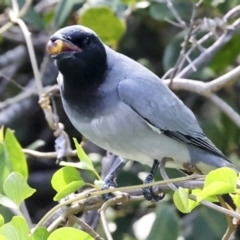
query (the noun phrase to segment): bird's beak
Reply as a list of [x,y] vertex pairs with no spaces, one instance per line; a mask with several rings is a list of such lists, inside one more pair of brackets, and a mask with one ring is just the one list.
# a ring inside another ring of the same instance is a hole
[[66,40],[62,39],[56,39],[52,40],[48,40],[50,41],[47,43],[47,51],[48,51],[50,55],[54,55],[65,52],[81,52],[81,49],[77,47],[77,46],[70,42]]

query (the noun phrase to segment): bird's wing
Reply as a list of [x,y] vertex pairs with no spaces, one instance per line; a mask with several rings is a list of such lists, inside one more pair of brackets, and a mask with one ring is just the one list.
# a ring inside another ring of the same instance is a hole
[[118,89],[118,93],[121,100],[130,107],[156,131],[162,132],[166,135],[176,140],[191,144],[203,149],[211,152],[225,159],[227,159],[204,134],[191,110],[185,106],[181,100],[177,98],[161,80],[156,77],[154,78],[149,78],[146,80],[141,77],[136,80],[130,79],[125,79],[119,82]]

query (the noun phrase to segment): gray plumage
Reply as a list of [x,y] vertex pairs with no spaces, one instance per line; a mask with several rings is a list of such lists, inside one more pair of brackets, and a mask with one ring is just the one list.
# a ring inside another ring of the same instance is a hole
[[[168,167],[182,168],[185,163],[195,166],[204,173],[206,173],[215,168],[228,166],[238,171],[236,167],[232,164],[227,159],[204,134],[191,110],[185,106],[179,98],[153,73],[138,63],[104,45],[107,58],[107,68],[104,76],[104,80],[90,96],[93,104],[76,104],[68,99],[65,93],[69,79],[65,76],[59,75],[58,80],[60,87],[64,109],[75,128],[91,141],[103,148],[126,159],[138,161],[144,164],[152,165],[154,159],[160,160],[165,157],[171,158],[175,161],[167,164]],[[79,26],[75,26],[75,31],[88,31],[87,29]],[[76,74],[75,81],[81,81]],[[81,91],[79,88],[79,96],[81,95]]]

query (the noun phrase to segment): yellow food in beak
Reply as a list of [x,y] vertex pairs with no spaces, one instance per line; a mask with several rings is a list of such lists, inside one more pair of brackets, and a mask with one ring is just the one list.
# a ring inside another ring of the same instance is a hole
[[62,52],[64,46],[64,42],[61,40],[57,40],[53,42],[50,40],[47,44],[47,51],[48,51],[50,55],[54,55]]
[[70,42],[58,39],[56,41],[52,41],[50,40],[47,44],[47,51],[48,51],[50,55],[54,55],[65,52],[81,52],[82,50],[78,47]]

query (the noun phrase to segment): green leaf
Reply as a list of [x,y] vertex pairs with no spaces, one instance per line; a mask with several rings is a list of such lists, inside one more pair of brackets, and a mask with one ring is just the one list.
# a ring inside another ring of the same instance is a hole
[[82,163],[77,165],[82,167],[81,168],[81,169],[94,170],[94,167],[92,161],[90,159],[79,144],[78,145],[77,139],[73,138],[74,143],[76,148],[78,157],[81,161],[80,163]]
[[[24,21],[36,28],[40,30],[44,30],[45,26],[41,16],[40,14],[36,12],[32,6],[28,6],[30,7],[28,8],[26,14],[22,17]],[[24,5],[26,1],[24,0],[17,0],[20,9],[21,9],[23,5]]]
[[94,240],[90,235],[83,231],[75,229],[76,228],[67,227],[62,228],[58,229],[51,234],[47,240],[81,240]]
[[124,21],[123,20],[118,18],[110,8],[103,6],[96,7],[90,6],[81,9],[80,14],[80,20],[79,24],[81,24],[85,26],[90,28],[96,32],[104,43],[109,44],[115,45],[120,39],[122,37],[126,30],[126,26]]
[[43,30],[45,29],[45,25],[43,20],[40,14],[36,12],[33,8],[30,7],[26,15],[24,17],[23,15],[23,20],[27,23],[31,25],[37,29],[39,30]]
[[205,199],[210,196],[224,194],[228,193],[232,193],[235,191],[237,182],[237,175],[235,171],[229,168],[225,167],[223,167],[210,172],[206,177],[203,190],[197,195],[197,201],[199,202],[204,199]]
[[52,178],[51,183],[54,189],[58,192],[60,191],[71,183],[73,182],[80,181],[84,183],[84,182],[81,177],[79,172],[73,167],[71,167],[67,166],[69,167],[64,167],[55,172]]
[[215,182],[208,185],[208,186],[203,189],[201,193],[197,195],[197,202],[199,202],[208,197],[214,195],[219,195],[229,193],[233,192],[232,191],[232,185],[231,185],[227,183],[221,182]]
[[4,143],[0,142],[0,193],[3,193],[3,184],[5,180],[12,170],[11,164],[9,160],[8,161],[8,156],[5,148]]
[[3,226],[5,221],[3,216],[0,214],[0,227]]
[[156,218],[153,225],[150,233],[147,239],[148,240],[175,240],[178,238],[180,230],[180,220],[176,211],[175,207],[169,204],[165,203],[161,203],[158,207],[156,211]]
[[10,222],[4,225],[0,228],[0,234],[4,236],[9,240],[31,240],[31,238],[29,235],[30,231],[27,224],[26,220],[22,217],[18,216],[15,216]]
[[6,161],[8,161],[11,163],[12,171],[14,171],[19,173],[24,177],[27,179],[28,175],[28,170],[27,163],[25,155],[22,150],[22,148],[11,130],[7,128],[5,136],[5,142],[4,140],[5,146],[5,151]]
[[[175,19],[172,13],[168,7],[166,2],[162,1],[164,2],[151,2],[150,9],[149,7],[150,15],[153,19],[155,19],[161,21],[165,21],[166,19],[170,19],[175,20]],[[179,1],[174,1],[174,8],[175,8],[177,12],[183,20],[188,20],[191,18],[192,10],[192,3],[187,0],[177,0]]]
[[[189,212],[190,212],[198,206],[201,204],[193,200],[189,199],[188,198],[188,202]],[[193,189],[191,192],[192,195],[197,196],[197,194],[198,194],[203,190],[199,189]]]
[[57,28],[60,28],[64,26],[68,19],[70,15],[70,14],[74,7],[82,3],[84,1],[80,0],[74,0],[68,1],[64,0],[60,0],[57,5],[56,9],[55,18],[55,24]]
[[0,235],[0,240],[9,240],[7,238],[2,235]]
[[76,191],[77,190],[78,190],[83,186],[85,185],[85,182],[81,181],[76,181],[69,183],[69,184],[56,194],[54,198],[55,201],[58,201],[63,198]]
[[[192,200],[188,198],[188,189],[184,189],[180,187],[177,191],[174,192],[173,199],[175,204],[179,211],[180,211],[183,213],[189,213],[198,206],[200,205],[200,203],[196,201]],[[195,189],[191,191],[191,195],[192,195],[196,196],[196,198],[200,195],[201,197],[202,191],[201,189]],[[207,201],[214,202],[219,202],[218,198],[215,196],[208,196],[205,198]]]
[[188,190],[184,189],[181,187],[180,187],[174,192],[173,199],[175,204],[179,211],[181,211],[183,213],[187,213],[191,212],[189,211]]
[[4,129],[3,125],[0,129],[0,142],[3,142],[4,140]]
[[14,203],[18,206],[27,198],[31,196],[36,190],[30,187],[29,186],[26,180],[21,174],[14,172],[12,172],[7,178],[4,183],[3,188],[4,191],[7,197],[8,197],[15,202]]
[[44,20],[45,25],[49,25],[54,21],[55,13],[53,10],[45,13],[44,12],[43,18],[43,22]]
[[5,137],[4,139],[3,132],[3,128],[1,128],[0,135],[0,193],[3,193],[3,184],[8,175],[14,171],[23,174],[27,179],[28,173],[26,158],[23,152],[21,147],[11,130],[7,129],[6,132]]
[[54,198],[55,201],[57,201],[63,198],[79,189],[83,186],[85,185],[85,183],[82,179],[79,172],[73,167],[68,166],[60,169],[56,172],[55,173],[52,178],[51,183],[54,189],[58,192]]
[[9,198],[1,194],[0,195],[0,204],[4,206],[9,208],[18,209],[18,206],[14,203],[16,202],[14,202]]
[[239,40],[240,34],[238,33],[231,38],[229,42],[219,49],[213,58],[210,66],[212,70],[219,74],[219,73],[223,73],[224,71],[228,70],[228,67],[235,63],[237,60],[238,53],[240,52]]
[[[196,207],[200,205],[200,203],[192,200],[189,200],[189,204],[190,212]],[[216,197],[218,196],[208,196],[204,199],[210,202],[219,202],[218,198]],[[196,199],[198,195],[201,194],[202,190],[200,189],[196,189],[192,190],[192,195],[196,196]]]
[[159,3],[157,2],[152,2],[149,9],[149,13],[152,18],[156,20],[163,21],[165,21],[167,18],[172,20],[173,16],[171,12],[167,6],[166,2]]
[[138,1],[134,0],[120,0],[121,2],[128,5],[130,4],[134,4]]
[[93,167],[85,162],[76,162],[78,163],[73,162],[69,162],[61,161],[59,165],[62,166],[67,166],[76,168],[86,170],[92,171],[94,170]]
[[32,236],[33,238],[33,240],[47,240],[50,235],[50,234],[47,230],[46,228],[40,227],[42,228],[37,228],[34,232]]
[[230,184],[232,187],[232,192],[236,189],[237,179],[237,173],[232,169],[227,167],[223,167],[212,171],[207,175],[204,184],[204,188],[209,185],[217,181],[220,182],[224,182]]

